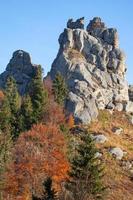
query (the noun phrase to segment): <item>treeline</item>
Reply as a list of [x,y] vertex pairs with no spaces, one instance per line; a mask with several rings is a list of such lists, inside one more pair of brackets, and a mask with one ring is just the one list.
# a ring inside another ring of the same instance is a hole
[[26,94],[22,97],[19,95],[16,83],[12,77],[8,77],[5,90],[0,92],[0,200],[65,200],[78,200],[103,199],[105,188],[103,185],[103,168],[100,160],[96,156],[97,150],[87,130],[82,127],[82,131],[76,137],[76,127],[73,116],[66,113],[64,109],[64,105],[68,94],[68,89],[62,76],[58,73],[53,82],[48,78],[43,83],[41,65],[37,70],[35,75],[30,83]]

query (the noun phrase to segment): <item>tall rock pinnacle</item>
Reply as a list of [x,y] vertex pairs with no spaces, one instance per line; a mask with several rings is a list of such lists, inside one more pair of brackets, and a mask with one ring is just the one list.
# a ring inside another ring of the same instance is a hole
[[22,50],[18,50],[14,52],[12,57],[9,63],[6,68],[6,71],[1,74],[0,77],[0,88],[4,88],[6,83],[7,78],[10,76],[11,76],[15,79],[18,86],[19,93],[22,95],[26,92],[28,85],[35,74],[36,70],[38,66],[31,63],[31,59],[29,54],[26,52]]
[[84,29],[84,18],[80,18],[74,22],[73,19],[68,20],[67,26],[61,34],[59,38],[59,42],[60,46],[57,56],[52,65],[52,68],[49,75],[53,80],[57,72],[60,72],[65,79],[69,89],[69,97],[66,103],[66,107],[68,111],[73,113],[75,118],[77,122],[88,123],[97,117],[99,109],[115,109],[120,111],[124,110],[129,100],[128,91],[128,85],[125,79],[125,74],[126,70],[125,59],[124,53],[120,50],[117,30],[113,28],[107,28],[104,23],[99,17],[95,17],[95,18],[91,20],[86,29]]

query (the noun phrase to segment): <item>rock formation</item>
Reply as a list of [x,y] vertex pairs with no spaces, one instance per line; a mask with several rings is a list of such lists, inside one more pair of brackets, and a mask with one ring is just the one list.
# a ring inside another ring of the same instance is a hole
[[74,23],[72,19],[68,21],[67,26],[61,34],[59,38],[59,42],[60,46],[58,54],[52,65],[52,68],[49,74],[53,81],[57,72],[60,72],[65,79],[68,86],[69,91],[69,95],[68,99],[66,103],[66,107],[69,112],[74,114],[76,121],[86,124],[97,117],[99,109],[115,109],[121,111],[126,109],[126,106],[129,100],[128,89],[128,85],[125,79],[125,74],[126,70],[125,59],[124,53],[120,50],[117,30],[113,28],[107,28],[104,24],[99,17],[95,17],[88,25],[86,30],[84,30],[84,18],[80,18]]
[[132,101],[133,103],[133,85],[129,85],[129,97],[130,101]]
[[6,83],[7,78],[10,76],[12,76],[16,81],[18,88],[19,92],[21,95],[25,94],[28,85],[35,74],[36,70],[38,66],[31,63],[31,59],[29,54],[26,52],[22,50],[18,50],[14,52],[12,57],[9,63],[6,68],[6,71],[1,74],[0,77],[0,88],[4,88]]

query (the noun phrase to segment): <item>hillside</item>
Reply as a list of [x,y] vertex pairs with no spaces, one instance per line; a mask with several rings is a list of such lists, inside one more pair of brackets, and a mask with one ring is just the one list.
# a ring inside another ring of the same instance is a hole
[[133,200],[133,86],[128,84],[126,80],[126,61],[125,56],[119,45],[118,31],[114,28],[108,28],[103,21],[99,17],[95,17],[89,23],[85,29],[83,17],[75,21],[69,19],[66,27],[59,37],[59,50],[57,56],[53,62],[50,72],[44,78],[42,67],[36,64],[32,64],[30,54],[22,50],[18,50],[14,52],[5,70],[0,76],[0,200],[104,200]]
[[[89,129],[91,132],[96,134],[97,135],[101,134],[107,137],[107,141],[101,144],[97,144],[100,153],[104,154],[101,158],[103,161],[105,165],[106,171],[105,181],[108,187],[108,192],[109,192],[106,198],[107,200],[111,200],[118,199],[127,200],[125,199],[132,200],[133,198],[133,126],[129,121],[129,116],[122,112],[118,112],[118,111],[111,114],[106,111],[102,111],[99,116],[97,121],[90,124]],[[122,158],[117,160],[114,154],[114,158],[108,151],[112,148],[116,148],[116,147],[120,148],[124,153]],[[114,130],[118,130],[115,134]]]

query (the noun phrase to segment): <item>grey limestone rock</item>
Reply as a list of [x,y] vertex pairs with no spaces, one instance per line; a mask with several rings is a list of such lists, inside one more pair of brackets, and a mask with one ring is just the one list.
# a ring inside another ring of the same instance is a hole
[[59,45],[60,45],[58,54],[52,65],[52,67],[48,75],[54,80],[56,73],[59,71],[64,78],[68,87],[69,93],[68,98],[65,105],[68,112],[73,113],[76,121],[86,124],[97,118],[98,110],[103,109],[116,110],[120,111],[128,109],[129,100],[129,96],[128,94],[129,90],[128,85],[125,79],[126,67],[125,62],[125,58],[124,54],[119,47],[118,31],[114,28],[110,28],[106,27],[105,23],[98,17],[94,17],[90,22],[85,31],[84,26],[84,18],[77,19],[75,22],[73,19],[68,19],[67,26],[61,34],[59,38]]
[[117,147],[113,147],[115,148],[111,148],[109,151],[111,155],[112,154],[117,160],[121,160],[122,159],[124,155],[124,152],[121,148]]
[[104,109],[117,110],[122,111],[129,100],[128,91],[128,85],[125,79],[126,66],[125,63],[125,57],[118,44],[119,43],[117,30],[113,28],[107,28],[100,18],[97,17],[91,20],[85,31],[83,28],[83,18],[76,20],[78,21],[69,20],[67,24],[67,28],[65,28],[63,33],[59,37],[60,48],[57,56],[52,65],[51,70],[49,74],[52,80],[54,79],[57,72],[59,71],[64,78],[68,86],[69,91],[69,95],[66,104],[66,108],[70,113],[73,112],[76,121],[86,124],[97,118],[99,108],[100,109]]
[[133,102],[132,101],[128,101],[125,107],[125,111],[128,113],[132,114],[133,116]]
[[100,135],[93,135],[92,138],[96,143],[104,143],[108,140],[106,136],[102,134],[98,134]]
[[74,29],[84,29],[84,17],[77,19],[74,23],[73,19],[69,19],[67,23],[67,28]]
[[0,88],[4,88],[6,83],[7,78],[10,76],[12,76],[16,81],[18,88],[20,94],[23,95],[26,93],[28,86],[28,85],[33,77],[35,76],[36,70],[38,66],[39,65],[34,65],[31,63],[31,59],[29,54],[26,52],[22,50],[18,50],[14,52],[12,57],[9,63],[6,68],[6,71],[1,74],[0,75]]

